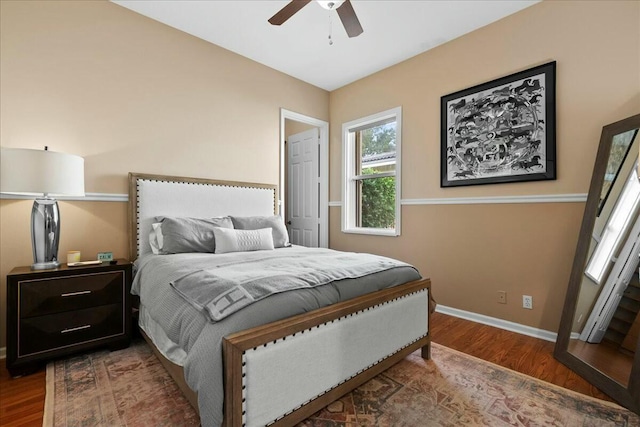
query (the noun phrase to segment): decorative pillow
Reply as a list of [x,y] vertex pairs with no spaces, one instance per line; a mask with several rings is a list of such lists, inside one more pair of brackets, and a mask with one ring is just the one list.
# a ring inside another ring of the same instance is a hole
[[273,216],[260,216],[242,217],[230,216],[235,229],[249,230],[253,230],[267,228],[272,228],[273,242],[275,248],[286,247],[291,246],[287,230],[282,217],[275,215]]
[[222,228],[216,228],[213,230],[216,242],[215,254],[221,253],[266,250],[274,250],[274,245],[271,228],[266,228],[254,230],[242,230]]
[[197,252],[206,252],[211,253],[215,252],[215,239],[213,231],[217,228],[233,228],[233,223],[229,217],[209,218],[210,219],[199,218],[177,217],[155,217],[161,223],[162,245],[159,244],[160,254],[167,254]]

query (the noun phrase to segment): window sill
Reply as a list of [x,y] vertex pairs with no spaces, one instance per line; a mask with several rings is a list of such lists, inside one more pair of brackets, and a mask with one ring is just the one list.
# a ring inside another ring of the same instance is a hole
[[342,229],[342,233],[353,234],[373,235],[380,236],[385,236],[396,237],[400,234],[394,229],[385,229],[363,228],[350,228],[348,229]]

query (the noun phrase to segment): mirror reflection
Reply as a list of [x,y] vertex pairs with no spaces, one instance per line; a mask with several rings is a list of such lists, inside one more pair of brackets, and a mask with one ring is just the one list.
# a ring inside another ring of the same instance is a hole
[[585,267],[581,278],[568,347],[569,352],[626,388],[629,384],[640,330],[640,282],[638,272],[640,257],[640,183],[637,170],[639,146],[638,129],[634,128],[614,135],[611,141],[603,184],[599,192],[599,201],[594,226],[590,235]]

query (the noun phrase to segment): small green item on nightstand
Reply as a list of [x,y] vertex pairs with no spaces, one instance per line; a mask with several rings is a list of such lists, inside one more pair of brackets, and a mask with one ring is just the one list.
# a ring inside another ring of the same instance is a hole
[[112,252],[99,252],[97,255],[97,260],[104,261],[109,261],[113,260],[113,256]]

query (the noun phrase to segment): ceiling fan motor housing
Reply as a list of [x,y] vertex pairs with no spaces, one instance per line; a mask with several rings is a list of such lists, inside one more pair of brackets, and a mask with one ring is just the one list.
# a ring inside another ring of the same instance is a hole
[[316,1],[319,5],[325,9],[329,10],[333,10],[336,9],[341,6],[344,1],[345,0],[316,0]]

